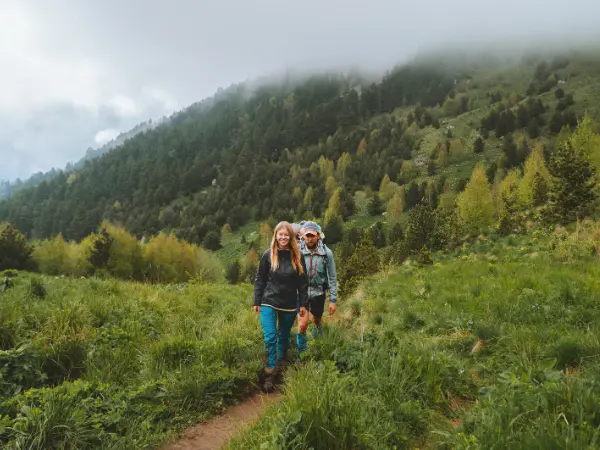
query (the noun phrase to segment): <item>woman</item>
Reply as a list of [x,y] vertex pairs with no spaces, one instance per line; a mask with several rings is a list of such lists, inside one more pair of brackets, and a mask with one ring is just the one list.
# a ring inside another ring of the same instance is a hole
[[265,380],[263,388],[267,393],[274,389],[274,377],[278,363],[285,364],[289,345],[290,334],[297,312],[297,301],[299,301],[300,309],[299,314],[301,318],[306,314],[308,281],[306,273],[305,261],[300,252],[291,225],[284,221],[276,226],[270,248],[265,251],[261,258],[255,279],[254,294],[254,312],[260,315],[264,338],[265,360]]

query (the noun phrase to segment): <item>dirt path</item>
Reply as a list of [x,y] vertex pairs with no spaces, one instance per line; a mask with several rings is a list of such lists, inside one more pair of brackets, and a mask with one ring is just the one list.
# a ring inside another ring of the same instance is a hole
[[245,401],[237,405],[231,407],[222,415],[216,417],[209,421],[201,423],[186,430],[180,439],[165,446],[160,450],[219,450],[235,435],[244,427],[249,425],[260,417],[266,407],[277,402],[281,399],[281,395],[277,393],[267,394],[256,393]]

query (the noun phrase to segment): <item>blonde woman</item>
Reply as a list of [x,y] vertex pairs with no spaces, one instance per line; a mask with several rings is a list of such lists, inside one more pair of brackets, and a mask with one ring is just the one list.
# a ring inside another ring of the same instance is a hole
[[261,258],[255,279],[254,288],[254,312],[260,315],[264,338],[265,362],[264,374],[265,378],[263,390],[270,393],[274,388],[274,377],[278,363],[281,365],[286,363],[291,331],[297,312],[297,302],[300,302],[299,314],[301,318],[306,314],[308,282],[305,261],[299,249],[291,225],[285,221],[279,223],[275,229],[270,248],[265,251]]

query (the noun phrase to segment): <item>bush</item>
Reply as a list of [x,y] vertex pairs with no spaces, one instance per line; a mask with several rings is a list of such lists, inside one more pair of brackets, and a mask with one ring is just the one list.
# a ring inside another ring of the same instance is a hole
[[29,280],[29,293],[31,297],[39,299],[43,299],[47,296],[47,291],[43,282],[39,278],[35,277],[31,277]]

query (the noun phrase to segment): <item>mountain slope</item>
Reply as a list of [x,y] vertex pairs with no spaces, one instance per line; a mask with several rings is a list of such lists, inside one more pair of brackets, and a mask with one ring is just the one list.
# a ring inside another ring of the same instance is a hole
[[114,149],[139,133],[146,131],[166,122],[168,119],[162,118],[157,121],[148,120],[137,125],[127,132],[121,133],[115,138],[98,148],[88,148],[84,156],[76,162],[67,164],[63,170],[54,168],[45,173],[41,172],[36,173],[25,180],[7,181],[0,181],[0,200],[8,199],[19,191],[24,189],[36,187],[45,181],[49,181],[57,177],[61,172],[68,173],[84,167],[87,161],[91,161]]
[[[252,91],[245,85],[236,85],[173,116],[169,124],[141,134],[70,175],[63,174],[32,189],[22,190],[9,201],[0,203],[0,220],[10,220],[34,239],[62,233],[68,238],[79,239],[92,232],[104,218],[121,223],[139,237],[166,228],[191,241],[200,243],[211,232],[219,233],[225,223],[235,229],[250,220],[260,220],[272,217],[291,220],[308,216],[321,217],[328,203],[332,187],[340,188],[344,219],[354,212],[352,193],[366,188],[376,190],[385,174],[395,183],[406,185],[406,209],[418,203],[428,186],[439,194],[448,184],[453,189],[459,189],[477,161],[482,159],[503,169],[520,164],[530,145],[526,139],[539,138],[551,152],[553,141],[563,125],[575,126],[577,117],[587,111],[597,120],[600,115],[595,99],[600,89],[600,72],[596,57],[575,54],[547,59],[533,58],[503,67],[482,65],[478,62],[442,64],[434,60],[418,61],[396,68],[376,83],[350,76],[325,74],[263,86]],[[507,139],[508,135],[516,142],[518,159],[507,159]],[[472,145],[480,132],[485,140],[484,153],[474,154]],[[574,98],[569,102],[558,100],[555,93],[559,88]]]

